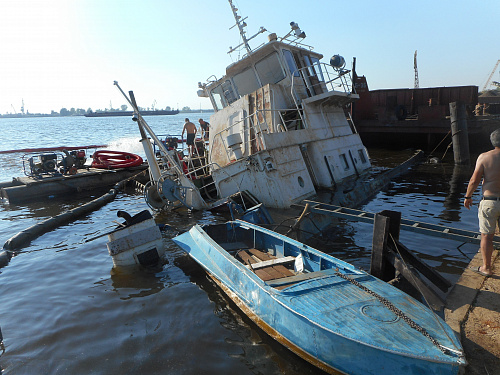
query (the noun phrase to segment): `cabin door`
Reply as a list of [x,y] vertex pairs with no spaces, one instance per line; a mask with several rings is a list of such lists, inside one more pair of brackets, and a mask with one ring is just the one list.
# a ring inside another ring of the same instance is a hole
[[305,83],[307,88],[308,96],[311,97],[319,94],[323,92],[323,91],[320,85],[320,82],[317,76],[314,68],[310,58],[307,54],[302,56],[295,52],[294,53],[294,58],[296,63],[299,68],[302,77]]

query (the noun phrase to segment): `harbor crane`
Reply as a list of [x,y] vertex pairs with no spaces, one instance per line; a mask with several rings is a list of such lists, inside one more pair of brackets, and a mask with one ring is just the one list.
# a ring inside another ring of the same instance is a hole
[[500,58],[496,63],[494,68],[488,78],[484,86],[482,91],[485,91],[489,85],[490,82],[492,78],[500,63]]
[[419,88],[419,81],[417,65],[417,49],[414,54],[414,69],[415,73],[414,88]]

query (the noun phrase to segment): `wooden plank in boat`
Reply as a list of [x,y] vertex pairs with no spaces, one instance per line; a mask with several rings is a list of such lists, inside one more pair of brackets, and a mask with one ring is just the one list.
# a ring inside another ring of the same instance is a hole
[[268,260],[259,262],[253,258],[258,256],[257,255],[264,258],[273,257],[256,249],[247,250],[253,254],[251,255],[246,251],[240,251],[238,255],[246,265],[246,267],[255,272],[263,281],[267,281],[275,279],[279,279],[288,276],[293,276],[294,274],[284,266],[279,264],[280,263],[294,261],[295,257],[277,258],[274,257]]
[[281,273],[284,277],[292,276],[296,275],[294,273],[282,265],[276,265],[278,266],[273,266],[274,269]]
[[249,252],[253,255],[254,255],[262,261],[264,261],[272,259],[276,259],[276,257],[267,253],[261,251],[254,248],[250,249],[248,249],[248,253]]
[[256,260],[252,258],[252,256],[245,251],[241,251],[238,253],[238,257],[240,257],[243,262],[249,267],[248,264],[254,264],[258,262]]
[[266,267],[268,268],[264,268],[255,270],[256,275],[264,281],[268,281],[276,279],[281,278],[283,277],[281,273],[276,270],[272,267]]
[[325,270],[300,274],[282,278],[280,279],[275,279],[269,282],[268,281],[268,285],[275,287],[282,286],[290,286],[287,284],[296,283],[302,281],[320,277],[328,276],[334,274],[336,270],[330,269],[327,270]]
[[255,269],[262,268],[270,266],[275,266],[280,264],[293,262],[295,261],[295,257],[291,256],[286,256],[288,257],[277,258],[263,261],[255,263],[253,261],[252,268]]

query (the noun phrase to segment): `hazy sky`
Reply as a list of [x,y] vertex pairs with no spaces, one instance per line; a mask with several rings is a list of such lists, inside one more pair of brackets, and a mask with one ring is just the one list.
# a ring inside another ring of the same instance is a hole
[[[133,90],[140,107],[151,107],[156,100],[156,108],[172,107],[211,108],[208,99],[197,97],[197,82],[204,82],[212,75],[220,78],[228,65],[237,58],[237,54],[227,55],[229,47],[240,44],[237,28],[228,29],[235,23],[230,7],[226,0],[17,0],[0,0],[0,113],[19,111],[24,98],[25,109],[32,113],[47,113],[65,108],[101,109],[119,106],[126,103],[112,82],[116,79],[125,91]],[[345,1],[329,0],[234,0],[240,14],[247,19],[247,36],[253,36],[261,26],[283,37],[290,29],[289,23],[294,20],[307,35],[304,43],[314,46],[316,51],[323,54],[325,63],[334,54],[343,54],[349,67],[356,56],[358,74],[366,75],[370,89],[413,87],[414,80],[413,57],[417,49],[420,87],[476,85],[482,88],[500,56],[500,3],[496,0],[463,1],[459,0],[378,1],[372,0]],[[254,48],[268,39],[265,33],[250,42]],[[493,79],[500,81],[498,68]]]

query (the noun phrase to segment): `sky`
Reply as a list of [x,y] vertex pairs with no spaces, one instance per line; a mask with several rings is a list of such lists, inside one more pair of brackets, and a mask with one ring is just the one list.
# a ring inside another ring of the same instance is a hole
[[[236,23],[227,0],[0,0],[0,114],[20,112],[24,100],[24,109],[32,113],[48,113],[66,108],[102,109],[128,104],[112,82],[117,81],[125,92],[132,90],[140,107],[211,109],[209,99],[197,97],[198,82],[204,82],[213,75],[220,79],[228,65],[237,60],[238,53],[228,54],[229,46],[236,46],[241,42],[237,28],[229,29]],[[303,43],[313,46],[315,51],[324,55],[323,62],[328,62],[333,54],[343,55],[349,69],[355,56],[357,75],[365,75],[370,89],[414,87],[413,57],[416,50],[420,87],[475,85],[482,89],[500,56],[500,3],[496,0],[481,0],[476,2],[457,0],[380,1],[366,0],[339,1],[335,0],[233,0],[240,15],[247,18],[247,36],[255,35],[261,26],[281,37],[288,33],[291,21],[297,22],[307,36]],[[268,40],[265,32],[250,42],[253,49]],[[500,81],[499,67],[494,73],[493,80]]]

